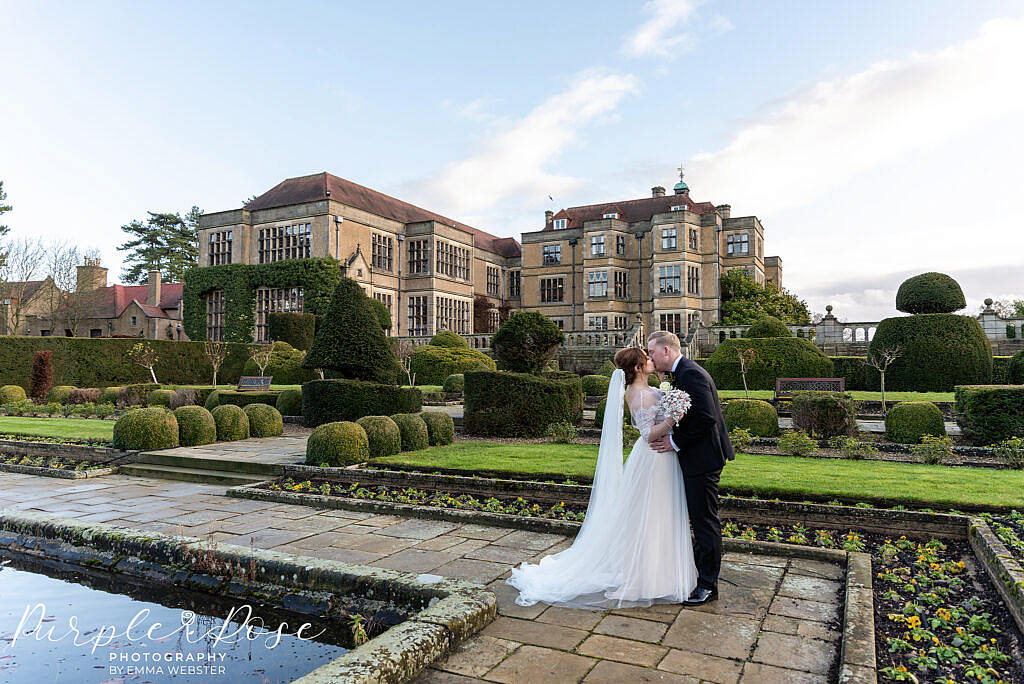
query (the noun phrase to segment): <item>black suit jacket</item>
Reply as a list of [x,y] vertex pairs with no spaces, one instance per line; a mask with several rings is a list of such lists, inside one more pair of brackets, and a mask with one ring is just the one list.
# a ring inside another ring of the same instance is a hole
[[687,392],[691,399],[691,407],[672,431],[672,439],[679,450],[679,459],[684,476],[691,477],[719,470],[724,467],[726,460],[734,459],[734,453],[725,424],[717,389],[710,375],[698,364],[686,358],[680,358],[674,376],[674,386]]

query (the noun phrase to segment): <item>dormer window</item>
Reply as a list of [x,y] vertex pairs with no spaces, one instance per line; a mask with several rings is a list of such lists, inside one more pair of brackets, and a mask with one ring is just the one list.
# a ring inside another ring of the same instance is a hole
[[562,218],[560,219],[555,219],[553,222],[553,229],[557,230],[561,229],[565,229],[567,226],[567,219]]
[[618,219],[620,215],[616,212],[611,212],[613,213],[607,213],[603,214],[603,218],[606,219]]
[[688,210],[688,205],[683,204],[685,205],[675,205],[671,206],[671,211],[683,211]]

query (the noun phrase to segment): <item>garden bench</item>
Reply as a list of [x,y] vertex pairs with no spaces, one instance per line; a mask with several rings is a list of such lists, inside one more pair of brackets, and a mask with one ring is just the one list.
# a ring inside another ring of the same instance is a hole
[[272,376],[240,376],[237,387],[237,391],[269,390],[272,378]]
[[814,391],[845,392],[845,378],[777,378],[774,398],[777,402],[781,398],[791,398],[793,393],[797,391]]

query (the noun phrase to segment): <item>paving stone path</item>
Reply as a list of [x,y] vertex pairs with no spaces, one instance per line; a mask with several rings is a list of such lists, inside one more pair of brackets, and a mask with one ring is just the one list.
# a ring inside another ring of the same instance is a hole
[[222,487],[113,475],[80,482],[0,472],[0,508],[45,512],[60,516],[207,539],[400,570],[456,577],[487,585],[499,598],[499,618],[445,660],[437,663],[418,678],[419,684],[453,684],[481,680],[495,682],[721,682],[793,683],[824,682],[838,654],[844,570],[839,565],[781,557],[727,554],[723,564],[719,601],[697,610],[670,605],[608,611],[583,611],[537,605],[525,608],[514,604],[515,591],[503,582],[511,566],[568,547],[568,537],[499,528],[226,498]]

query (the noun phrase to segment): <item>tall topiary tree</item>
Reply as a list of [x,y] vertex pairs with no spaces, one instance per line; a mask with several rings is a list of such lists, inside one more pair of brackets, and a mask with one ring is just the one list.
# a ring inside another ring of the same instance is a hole
[[443,330],[439,332],[430,340],[429,345],[452,348],[469,348],[468,342],[461,336],[449,330]]
[[52,377],[53,373],[52,354],[52,350],[40,350],[34,352],[33,359],[33,363],[30,376],[30,395],[33,400],[40,403],[44,401],[49,393],[53,383]]
[[374,298],[367,298],[384,334],[389,334],[392,327],[392,321],[390,313],[384,303]]
[[929,272],[908,278],[899,287],[896,298],[896,310],[911,314],[953,313],[966,307],[966,301],[960,285],[951,277],[943,273]]
[[366,380],[390,384],[395,383],[397,362],[368,298],[356,282],[348,278],[341,278],[312,346],[303,361],[302,366],[308,369],[327,369],[335,372],[343,378]]
[[564,335],[552,320],[540,313],[527,311],[513,313],[492,337],[491,348],[502,369],[514,372],[538,373],[553,359],[559,347],[564,341]]

